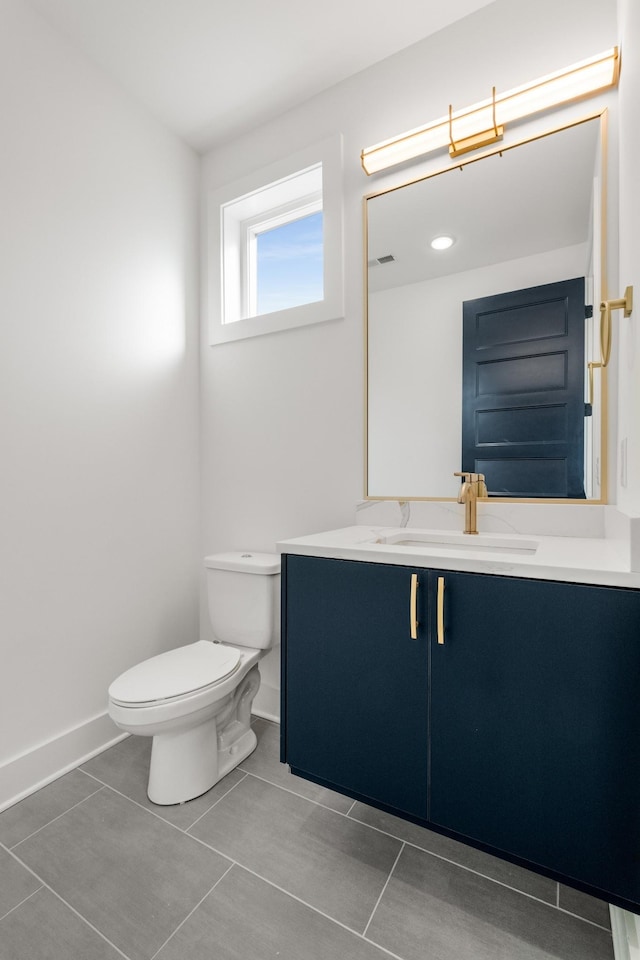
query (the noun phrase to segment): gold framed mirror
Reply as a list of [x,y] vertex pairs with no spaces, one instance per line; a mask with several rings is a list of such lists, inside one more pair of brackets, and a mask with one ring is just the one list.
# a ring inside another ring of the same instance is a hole
[[[485,473],[490,499],[605,503],[607,499],[607,370],[601,366],[598,304],[607,297],[606,230],[606,109],[512,144],[502,145],[421,178],[365,196],[365,498],[421,501],[456,499],[455,471]],[[447,249],[431,249],[432,240],[445,236],[454,239]]]

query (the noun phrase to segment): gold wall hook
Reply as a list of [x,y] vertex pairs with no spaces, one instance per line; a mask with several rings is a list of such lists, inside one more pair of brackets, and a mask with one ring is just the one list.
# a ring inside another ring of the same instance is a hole
[[625,290],[625,297],[602,301],[600,305],[600,318],[601,367],[605,367],[609,364],[612,342],[612,334],[611,311],[622,309],[624,312],[624,317],[630,317],[633,307],[633,286],[627,286]]

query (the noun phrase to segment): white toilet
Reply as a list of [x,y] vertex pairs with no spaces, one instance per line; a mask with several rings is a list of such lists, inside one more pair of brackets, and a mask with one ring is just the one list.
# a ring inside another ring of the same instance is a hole
[[272,553],[226,553],[205,557],[208,604],[215,642],[198,641],[148,659],[123,673],[109,687],[109,714],[118,727],[130,733],[153,737],[148,789],[149,800],[164,805],[185,802],[206,792],[253,751],[258,740],[250,727],[251,706],[261,683],[257,663],[279,639],[280,577],[280,557]]

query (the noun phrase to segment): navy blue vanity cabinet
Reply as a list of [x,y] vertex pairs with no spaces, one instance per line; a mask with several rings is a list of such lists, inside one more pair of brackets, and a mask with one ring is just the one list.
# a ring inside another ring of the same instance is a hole
[[428,645],[425,628],[417,627],[417,639],[410,639],[411,577],[417,573],[419,580],[416,599],[418,619],[424,619],[427,573],[403,567],[288,555],[283,558],[283,758],[296,773],[355,796],[425,819],[427,810]]
[[[283,558],[283,630],[282,759],[297,774],[528,867],[638,913],[640,903],[640,591],[606,587],[288,555]],[[416,639],[410,639],[411,577],[418,583]]]
[[430,645],[430,822],[600,891],[605,899],[623,898],[638,905],[640,898],[640,591],[459,573],[444,575],[444,643]]

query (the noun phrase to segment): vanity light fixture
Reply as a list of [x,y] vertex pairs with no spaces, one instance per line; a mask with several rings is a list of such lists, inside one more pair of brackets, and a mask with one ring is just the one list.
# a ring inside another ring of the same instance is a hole
[[448,249],[455,244],[455,238],[449,235],[440,235],[432,239],[430,245],[434,250],[439,251]]
[[492,97],[462,110],[454,111],[450,104],[448,116],[394,138],[364,149],[361,154],[362,167],[369,176],[394,165],[414,159],[432,151],[448,147],[451,158],[502,139],[506,124],[575,100],[583,98],[617,85],[619,76],[620,60],[618,46],[596,56],[498,95],[493,87]]

